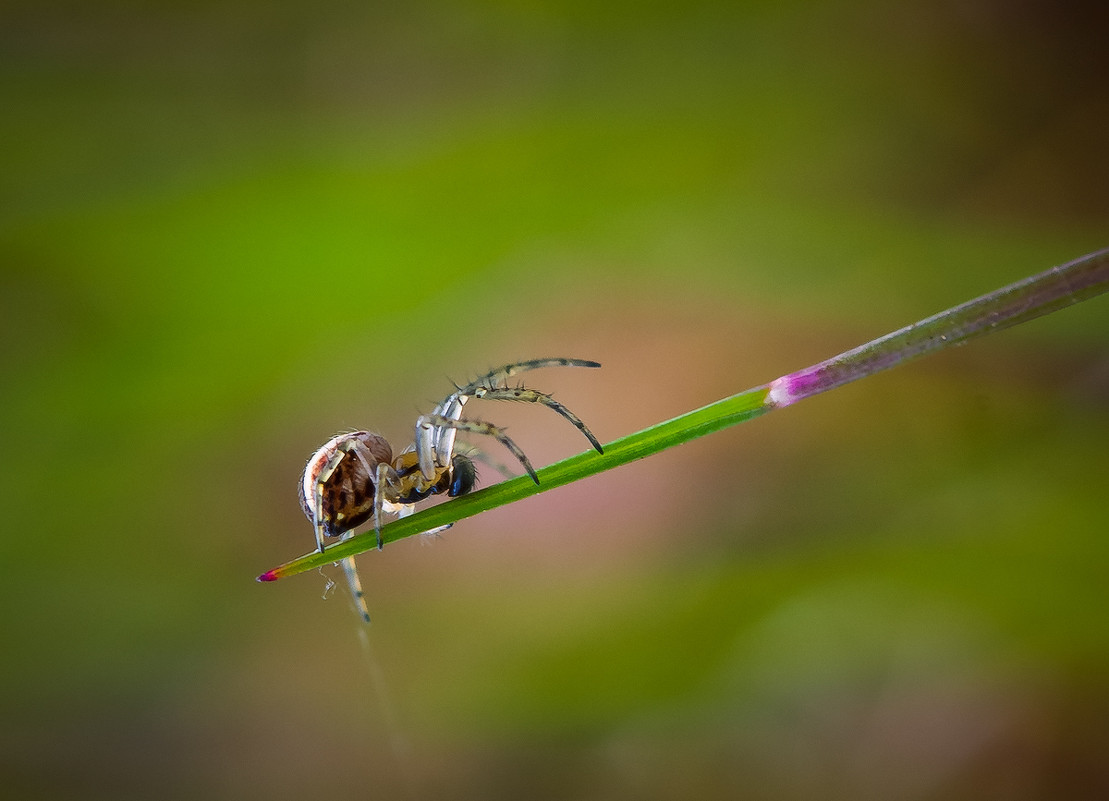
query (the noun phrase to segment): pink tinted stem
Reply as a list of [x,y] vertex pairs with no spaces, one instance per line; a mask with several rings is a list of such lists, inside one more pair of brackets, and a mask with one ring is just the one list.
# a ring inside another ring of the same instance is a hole
[[[1109,249],[1098,251],[943,312],[827,360],[679,416],[605,445],[603,455],[591,450],[539,470],[539,485],[522,476],[457,498],[388,524],[381,531],[386,543],[432,529],[657,453],[663,450],[750,419],[932,352],[957,345],[974,337],[1022,323],[1109,290]],[[377,547],[374,536],[357,536],[327,548],[325,554],[314,551],[264,573],[257,579],[267,583]]]
[[940,313],[814,365],[784,376],[771,383],[768,402],[777,407],[782,407],[927,354],[960,344],[974,337],[1016,325],[1094,296],[1109,289],[1109,249],[1105,249],[1053,268]]

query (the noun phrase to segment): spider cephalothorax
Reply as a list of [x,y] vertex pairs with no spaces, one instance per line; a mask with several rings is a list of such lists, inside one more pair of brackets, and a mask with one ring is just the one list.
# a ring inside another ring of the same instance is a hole
[[[539,480],[528,458],[502,429],[482,421],[461,419],[463,408],[470,398],[536,403],[547,406],[574,424],[600,453],[603,447],[579,418],[547,394],[522,386],[508,387],[507,379],[520,372],[550,366],[600,367],[597,362],[573,359],[552,358],[517,363],[503,366],[456,390],[427,414],[416,419],[414,443],[394,458],[391,446],[383,436],[365,430],[334,436],[309,459],[300,483],[300,501],[306,515],[313,525],[317,546],[323,553],[327,537],[349,537],[355,528],[372,520],[380,550],[382,514],[410,515],[414,504],[438,493],[453,497],[471,492],[478,476],[472,458],[455,450],[457,431],[492,436],[511,452],[537,484]],[[342,561],[363,618],[369,620],[352,556]]]

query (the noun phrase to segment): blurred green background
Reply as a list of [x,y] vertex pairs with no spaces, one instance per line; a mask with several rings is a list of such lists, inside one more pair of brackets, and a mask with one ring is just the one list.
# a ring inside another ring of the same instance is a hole
[[[0,482],[5,519],[0,546],[0,779],[9,798],[973,799],[1105,798],[1109,791],[1109,512],[1105,503],[1109,423],[1109,307],[1102,298],[563,489],[465,521],[435,541],[408,540],[360,559],[375,621],[365,648],[344,595],[315,573],[259,586],[253,576],[312,548],[294,488],[305,458],[335,431],[368,426],[403,444],[415,418],[460,381],[506,361],[552,355],[600,359],[605,369],[535,372],[528,383],[556,394],[606,441],[837,353],[907,323],[1107,244],[1109,67],[1105,5],[993,0],[961,2],[409,3],[404,11],[350,2],[122,2],[4,5],[0,15]],[[472,414],[506,425],[538,466],[584,449],[578,433],[545,410],[474,404]]]

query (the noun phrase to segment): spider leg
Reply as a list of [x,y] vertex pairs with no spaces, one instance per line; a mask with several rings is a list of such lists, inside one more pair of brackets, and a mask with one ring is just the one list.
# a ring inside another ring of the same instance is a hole
[[[352,556],[340,560],[358,613],[364,623],[369,624],[371,620],[354,557]],[[347,540],[351,535],[350,531],[342,536],[340,540]]]
[[393,484],[397,476],[396,471],[389,464],[382,462],[377,465],[375,473],[374,522],[377,547],[379,551],[383,549],[383,544],[381,532],[382,525],[381,516],[386,501],[385,494],[386,483]]
[[314,502],[312,519],[314,532],[319,553],[323,553],[325,549],[323,518],[322,505],[323,496],[322,493],[322,484],[318,483],[314,493]]
[[[521,387],[514,389],[509,388],[506,383],[508,379],[519,373],[535,369],[556,366],[601,367],[597,361],[563,358],[547,358],[514,363],[497,368],[464,386],[459,387],[434,408],[433,414],[456,421],[460,419],[465,403],[471,398],[479,398],[533,402],[548,406],[568,420],[583,433],[598,452],[604,453],[600,443],[578,417],[548,395]],[[422,430],[417,426],[417,449],[421,451],[421,469],[430,481],[430,467],[433,451],[435,460],[441,465],[447,464],[452,456],[456,433],[455,428],[441,427]]]
[[459,419],[466,400],[475,396],[478,389],[495,389],[505,384],[509,378],[522,372],[553,366],[572,366],[596,368],[602,366],[597,361],[563,358],[548,358],[512,363],[492,370],[464,386],[456,386],[456,391],[447,397],[435,407],[434,413],[453,419]]
[[[323,490],[340,461],[348,454],[352,454],[361,461],[368,475],[372,473],[369,463],[358,442],[349,442],[341,444],[321,472],[316,484],[314,516],[320,553],[324,552],[322,517],[322,508]],[[364,622],[368,625],[371,621],[355,559],[351,556],[340,560],[357,612]],[[340,541],[344,541],[353,536],[353,531],[348,531],[341,534]],[[377,509],[375,494],[375,514]]]
[[426,480],[430,481],[434,478],[437,448],[438,430],[427,415],[421,415],[417,420],[415,430],[415,447],[421,472]]
[[521,387],[510,388],[506,387],[485,388],[481,387],[474,391],[473,397],[488,400],[502,400],[541,404],[551,409],[566,419],[581,431],[597,452],[603,454],[603,449],[600,443],[584,423],[570,410],[547,394],[534,390]]
[[514,455],[535,483],[539,483],[535,470],[524,453],[507,435],[503,430],[489,423],[481,421],[452,419],[439,414],[421,415],[417,422],[417,446],[421,470],[429,480],[434,476],[434,467],[437,462],[437,453],[432,453],[431,434],[436,428],[444,429],[444,433],[457,430],[494,437]]
[[[323,510],[324,491],[342,460],[349,455],[360,462],[366,474],[375,476],[374,505],[374,516],[378,547],[382,547],[380,531],[380,516],[385,500],[383,488],[386,482],[392,483],[389,474],[394,472],[388,463],[378,461],[362,442],[352,439],[338,445],[317,476],[313,490],[312,520],[320,553],[324,552],[324,538],[328,533]],[[370,617],[354,556],[340,560],[357,611],[364,623],[370,624]],[[341,532],[340,541],[345,541],[354,536],[353,529]]]
[[324,522],[323,504],[324,490],[331,478],[338,465],[346,455],[346,449],[338,448],[318,474],[313,491],[312,522],[319,552],[323,553],[325,549],[325,540],[326,532]]
[[453,526],[453,523],[442,525],[419,533],[419,537],[427,537],[436,536],[449,529]]
[[[458,428],[437,426],[432,429],[435,441],[434,450],[434,458],[436,463],[442,466],[448,465],[453,457],[456,437]],[[458,406],[458,413],[452,416],[439,415],[444,419],[459,421],[461,413],[461,407],[464,402],[464,398]]]
[[597,361],[565,358],[546,358],[513,363],[494,369],[465,386],[458,388],[458,395],[473,396],[475,390],[481,387],[491,388],[504,383],[511,377],[525,371],[556,366],[565,366],[597,368],[601,366]]
[[[386,482],[392,483],[397,474],[387,462],[378,462],[375,468],[366,457],[364,445],[356,440],[343,443],[339,446],[337,455],[342,458],[341,454],[350,453],[360,461],[367,475],[374,475],[374,524],[378,550],[382,550],[383,546],[381,535],[381,514],[386,500],[384,490]],[[326,472],[329,479],[335,465],[339,462],[334,457],[327,465],[332,469],[321,472]]]

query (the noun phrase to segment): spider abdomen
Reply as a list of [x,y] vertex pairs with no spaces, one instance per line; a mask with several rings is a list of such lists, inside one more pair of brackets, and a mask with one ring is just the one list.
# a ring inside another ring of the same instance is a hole
[[392,462],[391,445],[381,436],[372,432],[361,431],[335,436],[322,446],[307,463],[300,490],[302,508],[310,520],[316,516],[308,499],[319,496],[319,522],[323,525],[328,536],[337,536],[366,522],[373,516],[375,493],[375,472],[378,464]]

